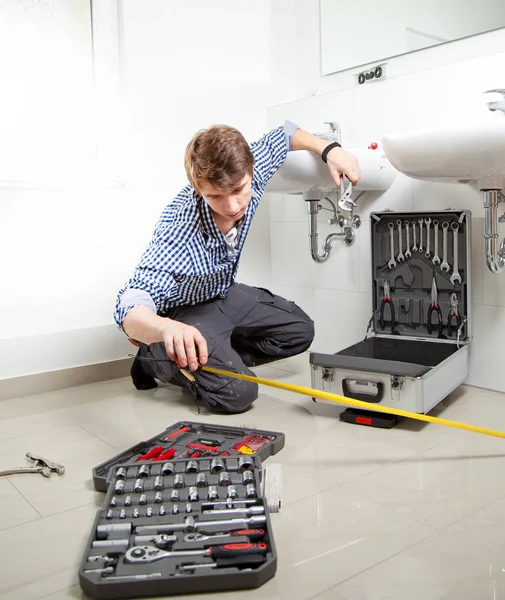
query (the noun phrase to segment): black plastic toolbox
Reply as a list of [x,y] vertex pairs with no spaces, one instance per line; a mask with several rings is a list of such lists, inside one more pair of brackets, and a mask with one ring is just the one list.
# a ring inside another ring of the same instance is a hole
[[[206,592],[259,587],[275,575],[277,559],[267,503],[262,496],[260,483],[261,463],[259,455],[220,456],[159,462],[132,462],[112,467],[109,472],[109,485],[103,508],[98,511],[85,547],[78,575],[81,588],[93,598],[112,599]],[[240,566],[229,562],[239,560]],[[227,558],[218,557],[225,552]],[[173,555],[162,556],[166,551]]]
[[[198,422],[181,421],[172,425],[154,437],[139,443],[94,468],[92,472],[94,486],[97,491],[107,492],[107,476],[111,468],[127,462],[159,462],[181,458],[198,458],[197,453],[210,456],[224,456],[257,455],[261,461],[277,453],[284,447],[285,441],[284,434],[276,432]],[[149,453],[153,454],[151,458],[143,459]]]

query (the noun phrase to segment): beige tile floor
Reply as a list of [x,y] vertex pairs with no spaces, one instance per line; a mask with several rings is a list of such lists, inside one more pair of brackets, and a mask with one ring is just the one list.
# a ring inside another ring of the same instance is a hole
[[[320,600],[480,600],[505,598],[505,441],[436,425],[406,420],[391,431],[341,424],[337,405],[311,402],[310,398],[264,387],[252,411],[243,415],[221,416],[198,412],[190,396],[169,385],[147,392],[136,392],[127,378],[0,402],[0,469],[23,464],[26,451],[36,452],[66,464],[65,476],[46,479],[33,474],[4,477],[0,480],[0,596],[1,600],[88,599],[78,586],[77,567],[97,509],[101,507],[103,494],[93,491],[91,468],[141,440],[151,437],[172,423],[185,419],[280,430],[286,434],[286,447],[272,460],[282,465],[282,511],[271,516],[279,558],[277,575],[257,590],[217,594],[212,597],[302,600],[313,598]],[[437,407],[435,415],[505,431],[505,395],[463,386]],[[258,369],[259,376],[310,386],[306,356]]]

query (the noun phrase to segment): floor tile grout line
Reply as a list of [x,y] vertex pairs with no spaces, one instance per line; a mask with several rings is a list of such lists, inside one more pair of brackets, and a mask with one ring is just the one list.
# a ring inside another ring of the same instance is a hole
[[502,500],[505,499],[505,494],[504,494],[497,498],[496,498],[489,503],[479,507],[468,514],[463,516],[452,523],[443,528],[438,530],[441,533],[451,533],[446,530],[466,519],[471,517],[480,511],[485,509]]
[[[11,477],[7,477],[7,479],[11,485],[24,499],[33,509],[37,514],[39,518],[43,518],[43,516],[28,499],[19,488],[17,488],[15,484],[10,478]],[[26,521],[29,522],[34,520],[36,519],[31,519],[30,521]],[[17,525],[21,525],[24,523],[21,523]]]
[[113,446],[107,442],[91,431],[85,428],[82,424],[75,420],[75,424],[83,430],[91,435],[95,438],[108,446],[112,449],[114,449],[114,446]]
[[72,590],[74,588],[78,589],[77,590],[77,591],[82,592],[82,588],[77,584],[73,584],[75,585],[67,586],[63,587],[56,590],[53,590],[47,594],[44,594],[44,596],[40,596],[32,600],[42,600],[51,596],[59,592]]
[[405,547],[391,555],[360,571],[332,586],[322,591],[316,595],[309,598],[306,600],[316,600],[318,596],[322,595],[322,594],[334,589],[338,592],[337,588],[341,586],[355,578],[380,565],[400,555],[404,552],[411,549],[420,544],[430,539],[438,533],[435,529],[431,534],[420,540],[416,541],[416,542]]
[[[67,509],[54,513],[47,515],[43,515],[41,514],[39,519],[32,519],[19,524],[4,528],[0,532],[11,530],[33,522],[42,520],[47,519],[58,516],[83,507],[94,504],[96,506],[95,502],[88,502],[78,506],[73,506]],[[102,510],[102,508],[96,507],[96,511]]]

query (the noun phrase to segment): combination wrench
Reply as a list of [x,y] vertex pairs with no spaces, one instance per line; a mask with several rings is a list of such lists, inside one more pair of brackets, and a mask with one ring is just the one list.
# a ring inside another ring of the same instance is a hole
[[393,269],[396,265],[396,262],[394,256],[394,225],[391,221],[388,225],[390,232],[390,248],[391,258],[388,264],[389,269]]
[[402,232],[402,224],[401,220],[397,219],[396,223],[398,227],[399,247],[399,253],[397,257],[397,259],[399,263],[404,262],[405,258],[403,253]]
[[430,253],[431,255],[430,248],[430,228],[432,220],[432,219],[428,217],[425,220],[427,235],[426,251],[425,256],[430,259]]
[[409,221],[406,220],[404,223],[405,224],[406,234],[406,238],[407,248],[405,254],[406,259],[411,257],[410,242],[410,236]]
[[438,255],[438,235],[439,223],[438,219],[433,221],[434,231],[434,255],[432,261],[434,265],[436,265],[440,264],[441,260],[439,256]]
[[442,224],[443,236],[443,260],[441,266],[441,271],[443,272],[445,271],[449,272],[450,268],[450,266],[447,261],[447,235],[449,226],[449,222],[445,222]]
[[413,243],[412,252],[417,252],[418,250],[416,238],[416,225],[415,220],[412,224],[413,236]]
[[456,281],[461,284],[462,280],[458,270],[458,235],[459,225],[456,221],[451,223],[451,228],[453,232],[453,272],[450,278],[450,281],[453,287]]
[[418,222],[419,222],[420,232],[420,239],[419,252],[421,253],[423,252],[422,239],[423,222],[424,222],[422,218],[420,218]]

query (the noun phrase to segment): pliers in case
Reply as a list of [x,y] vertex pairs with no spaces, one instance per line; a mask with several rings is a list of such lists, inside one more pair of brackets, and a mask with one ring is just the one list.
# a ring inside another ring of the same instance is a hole
[[431,303],[428,311],[427,326],[428,333],[431,334],[433,330],[432,323],[432,314],[434,311],[437,315],[439,333],[439,337],[441,337],[443,329],[443,320],[442,313],[440,307],[438,303],[438,294],[435,277],[433,277],[432,285],[431,290]]
[[450,311],[448,316],[447,327],[447,332],[449,336],[452,336],[452,330],[453,332],[452,323],[453,318],[456,323],[456,332],[460,328],[462,321],[459,311],[458,306],[458,301],[457,294],[453,293],[451,296],[450,306],[451,305]]
[[393,332],[395,324],[395,311],[393,303],[391,296],[389,283],[386,279],[384,282],[384,294],[381,303],[379,317],[379,323],[382,329],[385,329],[384,313],[386,305],[389,305],[390,309],[391,317],[391,332]]

